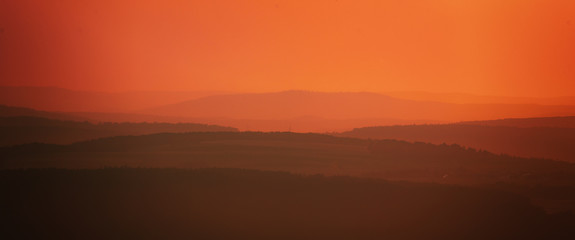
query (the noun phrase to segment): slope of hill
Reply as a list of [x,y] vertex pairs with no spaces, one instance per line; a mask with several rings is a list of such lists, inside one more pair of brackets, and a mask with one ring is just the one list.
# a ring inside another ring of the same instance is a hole
[[[343,138],[318,134],[237,132],[205,132],[201,133],[167,133],[137,136],[112,137],[64,145],[30,144],[1,149],[3,167],[78,167],[125,166],[174,167],[232,167],[253,168],[307,173],[338,174],[379,177],[401,180],[416,180],[450,182],[497,182],[513,176],[522,181],[526,181],[539,174],[557,173],[553,178],[561,179],[565,173],[573,174],[569,179],[575,180],[575,164],[548,160],[520,158],[502,155],[497,155],[453,145],[438,145],[404,142],[389,140],[373,141],[351,138]],[[381,155],[379,149],[386,149],[392,155]],[[445,178],[445,173],[451,177]]]
[[[67,90],[57,89],[53,92],[65,91],[59,94],[51,93],[55,98],[33,98],[32,90],[23,95],[14,95],[20,91],[9,92],[13,88],[7,88],[8,95],[1,95],[0,100],[9,96],[17,100],[6,100],[5,102],[16,104],[30,97],[42,109],[59,109],[55,106],[62,106],[66,113],[55,113],[41,112],[17,114],[69,120],[108,121],[113,122],[134,121],[189,122],[230,126],[243,130],[270,131],[325,132],[345,131],[354,128],[378,125],[393,125],[442,123],[462,121],[469,121],[516,117],[575,115],[575,106],[556,106],[505,104],[458,104],[405,100],[372,93],[331,93],[292,91],[272,93],[219,95],[197,98],[203,95],[176,94],[177,98],[185,99],[196,98],[188,101],[156,107],[152,106],[170,103],[164,98],[145,95],[129,97],[135,94],[101,94],[94,98],[92,93],[75,93],[68,97]],[[38,88],[38,96],[45,95],[46,88]],[[128,109],[135,109],[149,107],[143,111],[128,112]],[[46,104],[53,107],[40,106]],[[179,100],[174,98],[172,102]]]
[[85,118],[71,114],[56,112],[40,111],[28,108],[8,106],[4,105],[0,105],[0,117],[6,117],[27,116],[45,118],[65,120],[83,121],[87,119]]
[[[210,118],[197,118],[175,117],[154,115],[154,119],[164,119],[168,120],[176,118],[182,119],[188,122],[193,122],[219,125],[235,127],[242,131],[284,131],[304,133],[311,132],[321,133],[346,131],[357,127],[379,125],[401,125],[414,124],[443,123],[439,121],[427,120],[412,120],[376,118],[354,119],[334,119],[311,116],[281,119],[238,119],[226,117]],[[85,114],[78,114],[78,116],[88,116],[101,119],[103,115],[99,114],[93,116]],[[113,119],[125,119],[114,114]],[[130,118],[134,120],[139,118]]]
[[0,171],[0,186],[5,197],[0,198],[0,206],[8,206],[0,216],[2,235],[8,238],[92,239],[344,239],[568,239],[575,235],[574,215],[569,214],[547,214],[529,203],[527,198],[505,192],[429,184],[419,184],[359,179],[343,177],[301,176],[284,173],[234,169],[177,170],[173,169],[124,169],[54,170]]
[[393,97],[412,100],[423,101],[429,101],[464,104],[529,104],[552,105],[575,105],[575,96],[549,97],[516,97],[485,95],[478,95],[462,93],[437,93],[417,91],[396,91],[394,92],[385,92],[384,94]]
[[357,128],[351,131],[335,134],[339,136],[378,139],[393,139],[409,141],[418,141],[439,144],[443,143],[452,144],[457,144],[478,149],[484,149],[491,152],[498,153],[503,153],[525,157],[532,157],[558,159],[564,161],[575,162],[575,128],[541,127],[526,128],[499,126],[487,126],[463,124],[446,124],[442,125],[423,125],[389,126]]
[[468,185],[485,185],[511,192],[516,192],[529,197],[536,203],[549,211],[575,210],[575,164],[541,159],[530,159],[499,155],[453,145],[435,145],[423,143],[411,143],[392,140],[374,141],[317,134],[238,132],[205,132],[201,133],[168,133],[138,136],[111,137],[66,145],[32,144],[0,148],[0,169],[27,168],[93,168],[116,167],[173,168],[234,168],[285,171],[302,174],[346,175],[351,176],[422,182]]
[[330,93],[295,91],[254,94],[240,94],[212,96],[156,108],[145,111],[145,113],[152,114],[201,118],[222,118],[267,120],[290,119],[305,116],[313,116],[328,119],[401,119],[405,121],[423,120],[438,121],[449,121],[482,120],[512,117],[550,116],[575,115],[575,106],[551,106],[520,104],[453,104],[447,103],[414,101],[394,98],[383,95],[371,93]]
[[55,112],[41,111],[29,108],[0,105],[0,117],[34,117],[70,121],[78,121],[96,123],[109,123],[114,122],[118,123],[125,122],[136,122],[134,123],[149,122],[174,123],[175,124],[182,123],[186,123],[210,125],[223,125],[228,126],[224,118],[223,121],[212,121],[205,119],[198,119],[182,117],[164,116],[152,115],[148,114],[130,113],[104,112]]
[[497,126],[520,127],[524,128],[535,127],[545,127],[568,128],[575,128],[575,116],[564,116],[560,117],[552,117],[530,118],[512,118],[492,120],[482,121],[469,121],[457,123],[460,124],[469,125],[492,126]]
[[77,91],[53,87],[16,87],[0,86],[0,104],[38,109],[49,111],[82,112],[121,112],[139,110],[152,107],[164,105],[216,94],[221,94],[224,92],[106,92],[84,91]]
[[0,217],[5,224],[0,227],[4,236],[18,238],[53,238],[64,239],[80,237],[84,239],[240,239],[566,239],[574,234],[573,215],[550,215],[531,205],[527,198],[504,192],[428,184],[416,184],[357,179],[342,177],[300,176],[277,172],[267,172],[233,169],[178,170],[168,169],[53,170],[0,171],[0,184],[6,197],[0,199],[0,206],[10,206]]
[[237,131],[235,128],[212,125],[185,123],[172,124],[168,123],[106,123],[106,122],[95,124],[87,122],[66,121],[34,117],[21,116],[19,117],[0,117],[0,146],[5,146],[22,144],[36,142],[64,144],[98,138],[122,135],[139,135],[164,132],[184,132]]

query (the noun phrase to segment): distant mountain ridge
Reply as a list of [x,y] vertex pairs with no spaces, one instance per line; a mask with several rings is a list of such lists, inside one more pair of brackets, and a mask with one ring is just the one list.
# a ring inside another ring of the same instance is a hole
[[361,119],[372,118],[414,120],[457,121],[499,119],[497,118],[548,116],[575,115],[575,106],[520,104],[458,104],[405,100],[374,93],[362,92],[351,92],[333,93],[298,91],[287,91],[283,92],[248,94],[236,94],[211,96],[150,109],[143,112],[150,114],[203,118],[225,117],[239,119],[280,119],[295,118],[303,116],[314,116],[332,119]]
[[[326,92],[290,91],[266,93],[216,94],[205,92],[189,93],[183,92],[177,93],[173,96],[166,96],[166,92],[149,93],[144,92],[116,93],[79,92],[56,88],[0,87],[0,104],[15,103],[11,106],[27,105],[37,106],[41,109],[53,108],[68,109],[54,114],[50,113],[19,114],[57,119],[99,122],[187,122],[231,126],[240,130],[259,131],[333,132],[339,132],[361,127],[385,125],[399,125],[449,123],[465,121],[479,121],[496,119],[559,116],[575,116],[575,106],[565,105],[505,104],[459,104],[429,101],[417,101],[397,98],[371,92]],[[132,111],[137,107],[144,110]]]
[[74,142],[107,137],[126,135],[139,135],[168,132],[212,132],[216,131],[231,132],[237,131],[236,128],[202,124],[186,123],[179,123],[175,124],[169,123],[113,123],[107,122],[95,124],[88,122],[68,121],[30,116],[15,116],[13,117],[0,117],[0,146],[7,146],[38,142],[42,143],[65,144],[69,144]]
[[141,123],[145,122],[178,123],[204,123],[200,120],[180,117],[160,116],[147,114],[129,113],[99,112],[60,112],[42,111],[29,108],[1,105],[0,106],[0,117],[19,117],[23,116],[32,117],[44,118],[57,120],[74,121],[85,121],[93,123],[112,122],[121,123],[126,122]]
[[529,104],[552,105],[575,105],[575,96],[545,97],[513,97],[505,96],[483,95],[460,93],[436,93],[420,91],[396,91],[392,92],[383,92],[382,94],[397,98],[421,101],[432,101],[463,104]]
[[167,104],[179,102],[196,98],[225,93],[216,91],[198,91],[194,92],[178,91],[143,91],[121,92],[78,91],[54,87],[22,87],[0,86],[0,104],[14,106],[38,109],[48,111],[71,112],[123,112],[134,111]]
[[56,112],[41,111],[29,108],[9,106],[4,105],[0,105],[0,117],[7,117],[28,116],[53,119],[68,120],[83,121],[88,119],[81,117],[71,114]]

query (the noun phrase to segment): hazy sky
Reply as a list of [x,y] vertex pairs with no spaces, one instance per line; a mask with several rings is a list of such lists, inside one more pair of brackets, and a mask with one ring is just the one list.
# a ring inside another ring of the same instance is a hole
[[0,0],[0,85],[21,85],[56,86],[74,89],[116,91],[133,90],[214,90],[259,92],[298,89],[325,91],[398,91],[413,90],[523,96],[544,96],[575,95],[575,0],[375,0],[371,1],[353,0],[250,1],[138,0]]

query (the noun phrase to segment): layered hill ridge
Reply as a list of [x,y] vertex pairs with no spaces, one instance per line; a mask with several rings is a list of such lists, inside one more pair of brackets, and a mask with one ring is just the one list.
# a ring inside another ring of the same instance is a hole
[[505,96],[483,95],[460,93],[436,93],[420,91],[395,91],[393,92],[384,92],[383,94],[393,97],[404,99],[423,101],[431,101],[466,104],[527,104],[550,105],[575,105],[575,96],[545,97],[515,97]]
[[375,139],[395,139],[415,142],[416,141],[427,142],[437,144],[458,144],[469,147],[487,150],[496,153],[503,153],[525,157],[533,157],[548,158],[566,161],[575,162],[575,117],[551,117],[547,118],[503,119],[497,120],[464,122],[449,124],[410,125],[396,126],[379,126],[359,128],[337,134],[339,136]]
[[26,116],[44,118],[66,120],[83,121],[88,119],[82,117],[71,114],[56,112],[41,111],[29,108],[9,106],[5,105],[0,105],[0,117],[11,117]]
[[575,128],[575,116],[559,116],[557,117],[551,117],[529,118],[511,118],[490,120],[480,121],[472,121],[460,122],[457,124],[468,125],[493,126],[522,127],[520,128],[540,127],[565,128]]
[[380,94],[364,92],[350,92],[334,93],[299,91],[283,91],[285,92],[246,94],[236,94],[211,96],[146,110],[145,113],[163,115],[208,118],[226,117],[240,119],[285,119],[306,116],[316,116],[331,119],[392,119],[449,121],[482,120],[515,117],[556,116],[575,115],[575,107],[563,105],[509,104],[458,104],[424,101],[415,101],[395,98]]
[[195,132],[193,133],[165,133],[137,136],[121,136],[104,138],[64,145],[42,144],[31,144],[0,148],[0,168],[43,168],[47,167],[68,168],[95,168],[121,166],[140,167],[210,168],[215,167],[287,171],[292,172],[310,174],[345,175],[401,180],[463,184],[495,183],[501,181],[512,183],[536,183],[569,184],[575,179],[575,165],[571,163],[542,159],[513,157],[508,155],[501,155],[455,145],[420,143],[391,140],[365,140],[310,133],[306,134],[282,132],[269,133],[253,132]]
[[[81,235],[83,239],[244,239],[406,239],[571,239],[574,234],[573,214],[548,214],[532,204],[529,198],[516,194],[489,189],[418,183],[395,182],[344,177],[304,176],[278,172],[237,169],[204,169],[192,170],[170,169],[140,169],[120,168],[115,169],[81,170],[41,169],[17,171],[0,171],[0,187],[6,197],[0,198],[0,205],[10,207],[0,215],[4,237],[11,239],[42,239],[48,237],[56,239],[74,239]],[[29,229],[42,229],[40,233]]]
[[214,91],[199,91],[189,92],[181,91],[177,92],[159,91],[142,91],[120,92],[80,91],[54,87],[22,87],[0,86],[0,104],[37,109],[48,111],[73,112],[129,112],[162,105],[223,93]]
[[[413,97],[409,98],[366,92],[326,92],[292,91],[260,93],[227,94],[212,92],[134,92],[118,93],[84,92],[55,88],[29,87],[0,87],[0,104],[29,107],[42,110],[56,110],[61,116],[34,115],[41,117],[98,122],[144,122],[189,122],[230,126],[243,130],[260,131],[334,132],[346,131],[354,128],[383,125],[428,124],[468,121],[477,121],[506,118],[548,117],[555,116],[575,116],[575,106],[567,105],[548,105],[526,104],[520,102],[542,102],[517,99],[512,101],[501,101],[507,104],[490,103],[498,99],[469,101],[464,104],[448,102],[450,95],[436,94],[434,98],[426,98],[424,94],[419,98]],[[548,103],[568,103],[568,100]],[[29,101],[29,99],[41,99],[36,101]]]
[[0,117],[0,146],[7,146],[37,142],[46,143],[65,144],[99,138],[126,135],[140,135],[157,133],[198,132],[233,132],[238,130],[236,128],[202,124],[188,123],[179,123],[175,124],[171,123],[136,123],[124,122],[120,123],[104,122],[95,124],[90,122],[68,121],[36,117],[28,116],[16,116],[14,117]]

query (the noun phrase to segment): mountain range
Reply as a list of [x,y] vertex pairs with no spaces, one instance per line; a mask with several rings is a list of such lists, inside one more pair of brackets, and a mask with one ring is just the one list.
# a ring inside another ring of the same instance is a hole
[[0,86],[0,104],[12,106],[24,107],[47,111],[70,112],[125,112],[134,111],[167,104],[174,103],[201,97],[224,93],[225,92],[207,91],[204,92],[200,91],[189,92],[183,91],[146,91],[114,92],[79,91],[53,87],[24,87]]
[[[210,96],[149,109],[142,112],[148,114],[183,117],[212,119],[223,118],[259,120],[286,120],[305,117],[315,117],[326,118],[325,122],[333,121],[366,119],[395,120],[395,124],[452,122],[478,120],[485,120],[505,118],[515,118],[561,116],[575,115],[575,106],[565,105],[506,104],[459,104],[425,101],[417,101],[395,98],[380,94],[364,92],[344,93],[330,93],[299,91],[284,91],[286,92],[249,94],[235,94]],[[376,120],[372,124],[379,125]]]
[[[333,132],[350,130],[354,128],[374,126],[450,123],[464,121],[477,121],[508,118],[527,118],[569,116],[575,116],[575,105],[549,105],[526,103],[458,103],[409,99],[368,92],[329,92],[291,91],[264,93],[237,93],[231,94],[208,92],[148,92],[112,93],[82,92],[53,88],[0,87],[0,104],[22,107],[28,107],[45,111],[56,111],[60,114],[71,116],[76,120],[119,122],[129,121],[134,122],[188,122],[229,126],[242,130],[269,131],[322,132]],[[41,101],[29,102],[30,96],[40,96]]]

